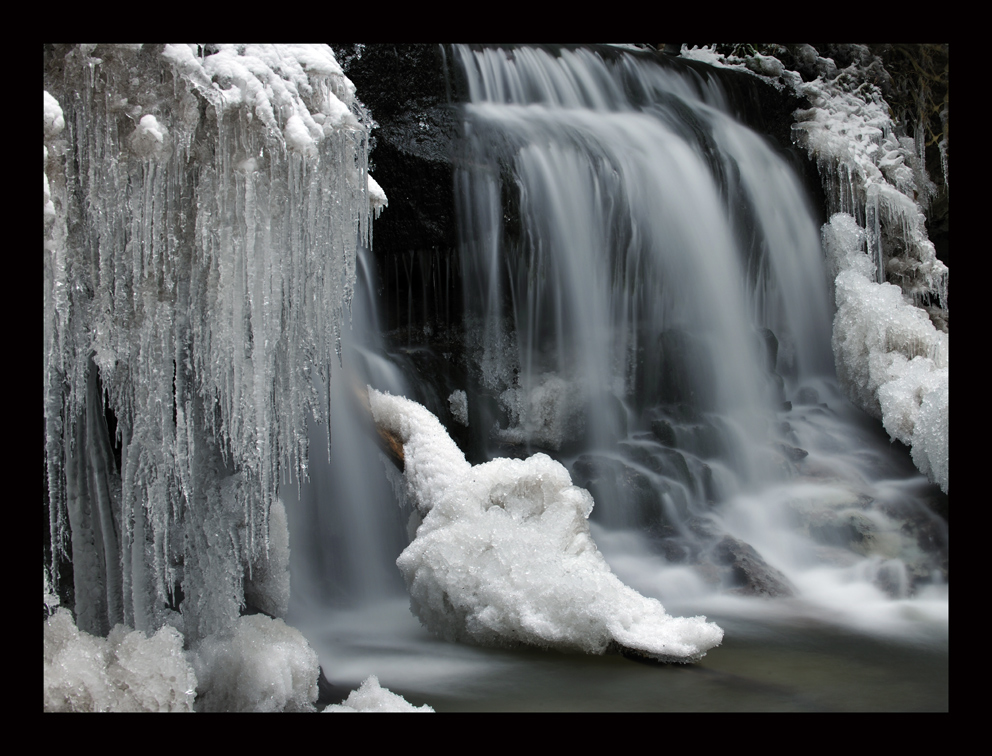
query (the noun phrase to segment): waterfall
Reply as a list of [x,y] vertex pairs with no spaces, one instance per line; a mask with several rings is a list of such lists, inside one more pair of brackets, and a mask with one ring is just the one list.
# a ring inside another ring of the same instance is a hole
[[[737,418],[781,402],[755,345],[769,329],[778,340],[783,371],[795,377],[825,374],[830,364],[828,299],[817,232],[796,177],[770,146],[731,118],[717,82],[691,79],[629,55],[611,65],[590,50],[562,51],[559,57],[538,49],[518,49],[510,58],[500,51],[458,48],[472,102],[466,107],[467,165],[456,177],[463,229],[462,264],[487,327],[485,363],[493,366],[483,378],[492,389],[509,390],[503,405],[514,420],[505,437],[558,448],[575,424],[550,422],[538,394],[547,395],[552,374],[570,388],[556,392],[572,406],[553,408],[554,417],[590,409],[594,426],[604,427],[604,393],[641,403],[659,398],[689,401],[704,410],[734,408]],[[504,324],[516,334],[516,349],[505,350]],[[516,386],[506,380],[517,369]]]
[[[465,311],[461,324],[467,372],[449,364],[450,333],[442,348],[430,345],[445,292],[424,280],[424,324],[410,323],[382,366],[404,375],[405,387],[372,386],[413,397],[445,419],[452,436],[461,433],[476,461],[546,451],[567,465],[574,484],[589,489],[596,501],[591,517],[597,542],[624,582],[682,612],[754,612],[753,596],[780,598],[771,614],[806,614],[855,627],[906,631],[901,602],[914,600],[939,622],[946,607],[946,522],[932,512],[942,496],[839,390],[833,366],[830,285],[814,211],[782,148],[738,122],[721,82],[692,68],[662,66],[656,58],[591,50],[499,49],[457,46],[452,57],[468,95],[454,177],[462,277]],[[322,578],[353,598],[385,597],[390,592],[347,576],[393,568],[372,555],[397,550],[395,525],[383,530],[374,549],[368,528],[344,513],[380,510],[387,495],[370,485],[376,474],[357,459],[335,468],[336,491],[353,490],[324,497],[323,508],[339,512],[322,543],[338,547]],[[351,337],[383,356],[373,316],[356,301]],[[444,399],[452,389],[465,392],[470,439]],[[361,434],[332,426],[335,440]]]
[[356,396],[368,386],[401,395],[410,393],[410,386],[396,361],[385,355],[376,309],[375,275],[369,249],[363,247],[358,250],[356,286],[349,327],[343,328],[341,368],[331,373],[329,390],[330,404],[338,409],[330,418],[330,440],[326,426],[311,424],[309,430],[312,453],[309,480],[282,492],[296,521],[294,531],[302,537],[294,546],[293,561],[294,596],[300,604],[300,611],[309,614],[329,604],[348,606],[402,594],[402,583],[393,563],[407,541],[400,510],[392,503],[393,492],[367,426],[369,419],[356,408]]
[[[46,623],[46,708],[312,709],[318,656],[334,682],[357,682],[375,673],[391,686],[464,700],[547,704],[530,673],[548,664],[596,675],[622,660],[472,648],[431,638],[409,609],[449,598],[426,582],[410,605],[396,565],[422,517],[404,508],[395,472],[378,452],[355,398],[368,387],[414,398],[445,423],[423,422],[446,439],[468,488],[510,491],[525,516],[531,491],[566,492],[582,525],[581,553],[594,554],[613,588],[674,615],[705,614],[733,639],[706,658],[722,676],[749,641],[802,648],[815,634],[912,641],[929,668],[947,674],[947,498],[912,465],[918,455],[935,468],[946,493],[947,340],[928,341],[929,320],[911,302],[947,302],[946,273],[923,259],[903,291],[877,288],[891,261],[895,225],[920,249],[924,224],[902,189],[879,185],[871,190],[870,260],[863,253],[864,230],[837,215],[822,233],[784,149],[738,122],[734,94],[704,68],[616,48],[454,47],[447,58],[464,91],[454,181],[459,250],[390,249],[384,266],[371,254],[371,224],[386,196],[368,173],[372,121],[328,46],[204,45],[46,45],[45,142],[45,415],[52,577],[71,544],[77,628],[63,610]],[[567,569],[535,594],[571,618],[596,603],[604,619],[630,625],[589,574]],[[529,589],[527,559],[548,544],[511,536],[507,560],[478,539],[465,549],[474,581],[489,582],[477,552]],[[92,697],[88,669],[110,652],[122,660],[148,654],[171,700],[164,705],[125,662],[111,667],[108,705]],[[407,322],[384,338],[377,271],[403,266]],[[853,356],[835,371],[833,276],[847,334],[872,331],[872,314],[910,309],[898,327],[840,345]],[[639,708],[669,669],[636,686],[624,685],[568,685],[561,702],[587,688],[636,690],[618,706]],[[241,664],[252,666],[263,701],[226,699]],[[920,394],[928,368],[937,366],[942,405]],[[644,650],[623,633],[586,650]],[[803,122],[810,146],[822,137],[816,119]],[[896,336],[909,345],[900,356],[883,353]],[[852,174],[830,167],[852,199]],[[913,424],[926,413],[937,431],[922,434]],[[870,265],[871,280],[837,274]],[[867,396],[851,405],[849,385],[861,385]],[[486,462],[485,482],[471,477]]]
[[522,456],[537,449],[555,453],[570,465],[573,481],[595,493],[599,542],[627,583],[664,601],[754,595],[787,597],[819,617],[831,612],[860,627],[877,608],[942,586],[946,572],[946,526],[926,504],[937,495],[837,389],[830,343],[831,296],[817,224],[802,185],[780,148],[738,122],[719,80],[651,57],[580,49],[458,47],[453,54],[465,79],[464,148],[455,177],[467,320],[479,324],[475,338],[479,396],[498,399],[489,453]]

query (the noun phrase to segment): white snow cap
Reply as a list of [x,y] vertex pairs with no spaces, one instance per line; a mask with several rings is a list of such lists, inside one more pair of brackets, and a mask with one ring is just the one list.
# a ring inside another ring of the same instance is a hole
[[186,76],[208,91],[216,104],[226,108],[247,105],[253,115],[276,133],[281,133],[289,150],[308,156],[317,155],[316,145],[334,131],[361,128],[350,108],[354,100],[355,86],[344,75],[329,46],[316,44],[282,45],[244,45],[222,44],[215,53],[199,59],[195,45],[166,45],[163,54]]
[[44,95],[44,129],[46,138],[57,136],[64,128],[65,124],[62,110],[57,100],[45,90]]
[[167,128],[157,120],[153,114],[145,114],[140,120],[134,132],[130,138],[130,144],[135,153],[143,157],[159,157],[166,154],[168,144],[167,140],[168,132]]
[[370,204],[374,218],[378,218],[381,213],[382,209],[388,206],[388,200],[384,191],[371,175],[367,175],[367,182]]
[[397,713],[434,713],[433,708],[426,704],[416,708],[402,697],[386,689],[381,687],[376,676],[372,675],[365,680],[357,690],[351,692],[347,698],[340,704],[328,705],[322,713],[378,713],[382,712]]
[[414,401],[369,389],[375,423],[398,435],[404,445],[406,492],[426,515],[413,541],[396,561],[409,587],[412,610],[431,631],[444,638],[490,645],[529,645],[602,654],[615,641],[646,656],[669,661],[695,661],[723,641],[723,630],[703,617],[679,618],[667,615],[659,601],[641,595],[617,579],[593,542],[587,519],[594,503],[590,493],[573,485],[565,467],[541,453],[524,460],[502,459],[471,467],[434,415]]

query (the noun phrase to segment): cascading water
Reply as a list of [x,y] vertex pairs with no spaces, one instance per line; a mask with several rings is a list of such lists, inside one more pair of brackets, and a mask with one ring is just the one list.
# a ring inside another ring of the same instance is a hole
[[[676,614],[704,613],[727,629],[725,643],[705,660],[739,670],[740,653],[775,668],[770,656],[817,642],[826,658],[852,658],[868,648],[899,666],[899,654],[873,639],[898,637],[931,644],[921,668],[942,670],[947,629],[947,523],[931,511],[942,496],[870,419],[852,406],[837,387],[830,341],[832,309],[818,230],[801,183],[778,149],[736,121],[720,84],[691,69],[671,69],[638,55],[585,50],[454,48],[454,59],[467,85],[462,149],[455,180],[464,285],[468,413],[483,456],[522,456],[544,450],[568,464],[574,484],[588,488],[597,500],[591,517],[597,543],[620,579]],[[377,609],[371,631],[366,616],[339,611],[309,636],[344,680],[388,669],[396,685],[498,707],[526,708],[528,697],[569,708],[576,691],[533,680],[537,671],[556,662],[428,640],[401,600]],[[346,461],[333,476],[362,482],[339,497],[355,508],[383,507],[384,494],[363,491],[373,468]],[[771,689],[752,692],[751,702],[818,708]],[[650,682],[631,683],[634,698],[595,704],[629,708],[658,693]],[[865,707],[881,706],[892,687],[865,682]],[[421,399],[432,392],[409,373],[407,392],[383,382],[377,386]],[[479,680],[513,680],[513,696],[494,693]],[[830,705],[855,705],[845,689],[824,694]],[[335,448],[359,433],[334,427]],[[708,704],[721,709],[719,683],[711,683]],[[678,708],[678,684],[659,705]],[[368,545],[355,565],[372,572]],[[346,590],[368,597],[377,594],[371,584]],[[863,635],[844,641],[851,627]]]
[[[591,50],[483,49],[459,47],[455,54],[465,73],[471,103],[465,106],[466,160],[456,176],[468,302],[477,302],[484,325],[481,384],[500,399],[505,416],[496,437],[505,444],[563,451],[572,462],[573,480],[597,494],[593,519],[611,528],[638,528],[665,557],[662,567],[624,576],[634,587],[668,586],[666,606],[676,584],[684,598],[724,591],[787,596],[836,608],[844,587],[880,606],[943,581],[946,530],[922,502],[933,493],[866,425],[835,388],[830,341],[831,309],[818,231],[797,176],[773,146],[735,120],[720,85],[691,70],[675,71],[630,54],[608,60]],[[864,601],[842,602],[855,625]],[[941,543],[926,554],[917,544],[935,539]],[[917,525],[899,530],[903,517]]]
[[382,505],[393,497],[374,443],[367,432],[367,419],[356,409],[356,399],[366,386],[403,395],[410,391],[399,367],[385,356],[375,306],[375,286],[369,249],[362,247],[358,251],[356,290],[351,315],[351,327],[343,330],[341,367],[331,371],[330,387],[321,387],[330,394],[331,405],[342,409],[331,417],[329,445],[326,426],[310,425],[310,448],[329,451],[324,459],[314,452],[309,477],[291,494],[284,494],[290,501],[290,516],[297,520],[293,529],[304,537],[301,543],[294,544],[293,575],[297,600],[322,606],[327,604],[350,605],[402,594],[402,583],[393,563],[405,544],[405,533],[397,509]]

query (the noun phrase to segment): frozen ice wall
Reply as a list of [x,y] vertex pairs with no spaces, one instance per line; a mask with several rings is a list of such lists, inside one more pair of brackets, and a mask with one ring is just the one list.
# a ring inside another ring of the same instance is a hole
[[[327,45],[56,45],[45,48],[45,392],[46,446],[53,544],[58,548],[71,532],[79,629],[104,636],[118,621],[149,632],[171,623],[192,643],[235,622],[245,595],[267,610],[285,606],[285,538],[270,542],[270,512],[281,477],[307,469],[307,416],[328,421],[329,394],[316,388],[326,382],[352,293],[357,245],[370,242],[370,217],[385,204],[385,195],[367,174],[369,119]],[[104,421],[105,403],[113,412],[122,452],[118,468]]]

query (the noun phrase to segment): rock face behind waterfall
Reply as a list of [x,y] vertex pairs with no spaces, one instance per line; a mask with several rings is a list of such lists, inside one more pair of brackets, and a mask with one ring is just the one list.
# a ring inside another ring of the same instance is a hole
[[453,248],[457,243],[452,186],[453,143],[458,131],[458,118],[446,92],[445,63],[442,48],[437,45],[415,44],[337,46],[338,58],[345,61],[347,72],[376,121],[372,159],[375,176],[390,197],[389,211],[375,226],[375,244],[384,254],[415,249]]

